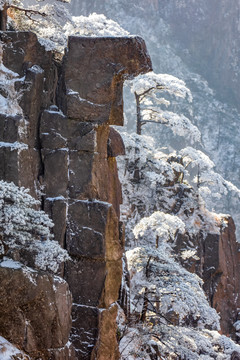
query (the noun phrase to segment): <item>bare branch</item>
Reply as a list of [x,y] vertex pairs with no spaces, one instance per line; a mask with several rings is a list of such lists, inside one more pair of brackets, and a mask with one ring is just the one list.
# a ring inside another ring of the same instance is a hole
[[163,85],[159,84],[144,91],[143,93],[139,94],[138,95],[140,99],[140,103],[144,97],[153,90],[157,89],[160,90],[167,90],[167,88]]
[[43,12],[37,10],[29,9],[22,8],[15,5],[10,5],[9,8],[12,9],[19,11],[24,13],[26,17],[33,21],[34,21],[36,20],[32,19],[31,15],[39,15],[43,17],[47,17],[47,14]]
[[143,125],[147,123],[153,123],[162,124],[165,122],[162,122],[154,120],[145,120],[141,121],[142,126]]

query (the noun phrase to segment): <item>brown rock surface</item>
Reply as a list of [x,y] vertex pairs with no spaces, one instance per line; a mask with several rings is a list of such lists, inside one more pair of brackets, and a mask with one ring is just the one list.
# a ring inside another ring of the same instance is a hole
[[67,200],[60,196],[61,197],[55,198],[49,198],[45,199],[44,204],[44,211],[49,214],[50,218],[53,220],[54,224],[53,230],[54,238],[58,240],[58,241],[62,247],[65,247],[66,222],[67,204]]
[[91,360],[114,360],[120,358],[116,336],[117,331],[116,320],[118,309],[117,305],[112,305],[108,310],[104,310],[99,313],[98,326],[100,330],[99,337],[91,357]]
[[121,136],[118,131],[117,131],[112,127],[110,127],[108,142],[108,157],[115,157],[119,155],[125,155],[125,146],[121,137]]
[[66,243],[69,253],[73,256],[75,260],[67,264],[66,273],[66,277],[73,295],[73,302],[89,306],[96,306],[107,307],[117,300],[121,279],[121,264],[122,250],[119,239],[118,226],[118,219],[115,214],[114,210],[110,204],[98,201],[93,202],[79,200],[69,206],[69,217]]
[[[29,32],[24,32],[9,31],[5,32],[1,32],[0,36],[3,46],[3,63],[6,67],[22,76],[34,76],[34,74],[30,75],[29,71],[32,72],[31,67],[37,65],[44,70],[44,76],[46,80],[44,82],[44,92],[36,94],[38,99],[44,108],[48,108],[49,104],[54,103],[55,97],[57,79],[56,68],[54,61],[54,56],[53,52],[47,51],[45,49],[38,41],[36,34]],[[27,101],[25,105],[31,108],[32,105]],[[40,76],[36,74],[37,77]],[[26,89],[28,93],[30,92]]]
[[238,319],[238,313],[240,309],[240,252],[240,245],[236,242],[235,227],[232,217],[222,217],[226,225],[221,228],[220,234],[216,233],[210,233],[204,236],[201,232],[196,236],[178,236],[177,245],[175,250],[178,255],[190,243],[197,250],[196,254],[199,259],[190,258],[186,261],[183,261],[183,265],[189,270],[197,274],[203,279],[204,283],[203,287],[209,300],[210,305],[216,309],[220,316],[221,331],[226,335],[231,335],[235,340],[235,330],[233,325]]
[[81,305],[73,304],[73,312],[72,310],[73,324],[71,338],[74,344],[82,344],[76,350],[77,358],[83,360],[89,360],[91,357],[91,353],[93,349],[98,337],[99,317],[99,309],[95,307],[90,307]]
[[[123,151],[124,146],[117,132],[109,128],[109,124],[117,124],[122,125],[123,120],[122,105],[122,89],[124,78],[151,70],[151,62],[146,50],[144,42],[139,38],[82,38],[70,37],[68,50],[64,60],[63,77],[63,87],[66,91],[66,99],[62,95],[63,110],[68,119],[69,175],[69,201],[66,245],[74,260],[68,264],[65,270],[65,276],[73,293],[74,306],[73,319],[72,340],[78,350],[79,359],[88,359],[93,348],[92,358],[101,359],[118,359],[118,354],[115,327],[116,311],[112,307],[117,300],[121,281],[122,267],[121,259],[122,253],[122,246],[119,233],[119,207],[121,200],[121,188],[118,178],[115,156]],[[90,325],[82,320],[86,312],[91,313],[90,318],[95,325],[94,330],[89,332]],[[97,307],[102,310],[96,312]],[[80,341],[84,338],[85,342]]]
[[[11,342],[28,353],[32,359],[41,358],[48,360],[48,349],[51,349],[52,353],[61,352],[61,348],[64,348],[68,342],[69,333],[71,325],[71,295],[69,291],[67,283],[61,278],[37,272],[18,263],[6,258],[0,262],[0,307],[5,310],[0,312],[0,324],[1,334]],[[68,355],[69,351],[65,350],[66,355],[65,359],[70,359]]]
[[238,313],[240,309],[240,244],[236,242],[235,231],[235,226],[231,217],[226,218],[227,226],[223,228],[218,242],[218,263],[214,273],[210,276],[216,279],[214,283],[212,283],[213,294],[210,293],[210,286],[206,291],[212,295],[212,302],[213,306],[221,316],[221,328],[224,334],[231,335],[235,332],[233,325],[238,319]]
[[77,120],[119,125],[123,125],[123,110],[122,89],[124,78],[152,70],[151,60],[148,55],[144,41],[138,37],[117,37],[119,38],[107,37],[98,38],[90,37],[76,37],[70,36],[68,44],[68,51],[65,58],[64,75],[64,80],[66,91],[66,110],[69,117]]
[[39,118],[43,107],[48,107],[55,98],[56,94],[56,84],[57,80],[56,67],[53,57],[53,53],[46,51],[44,47],[40,45],[36,35],[30,32],[13,32],[1,32],[0,39],[2,43],[3,63],[6,67],[19,75],[19,79],[15,80],[15,89],[20,94],[19,103],[22,109],[22,116],[18,116],[7,118],[1,115],[0,124],[0,131],[1,141],[13,143],[17,141],[26,145],[24,150],[13,150],[10,154],[11,148],[2,146],[0,150],[1,164],[3,164],[0,177],[7,181],[12,181],[17,185],[29,188],[32,196],[38,197],[39,186],[38,179],[41,169],[41,156],[39,148]]

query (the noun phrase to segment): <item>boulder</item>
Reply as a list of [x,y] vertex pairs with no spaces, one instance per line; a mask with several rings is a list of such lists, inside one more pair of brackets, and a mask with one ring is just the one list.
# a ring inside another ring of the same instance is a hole
[[[48,355],[50,351],[57,354],[63,348],[67,345],[71,326],[71,295],[69,291],[67,283],[59,277],[42,272],[38,272],[19,263],[7,258],[0,260],[0,307],[5,310],[0,312],[0,323],[1,335],[9,341],[25,351],[32,359],[36,359],[40,357],[45,360],[49,359]],[[66,359],[73,359],[68,354],[69,352],[65,349]],[[56,355],[55,359],[62,359]]]

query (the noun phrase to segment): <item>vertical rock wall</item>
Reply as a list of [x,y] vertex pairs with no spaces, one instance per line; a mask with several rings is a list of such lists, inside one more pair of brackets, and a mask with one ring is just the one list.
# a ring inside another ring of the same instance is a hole
[[[42,208],[49,213],[55,224],[53,229],[55,237],[63,247],[67,248],[72,258],[62,269],[62,274],[68,283],[73,297],[71,341],[74,345],[77,359],[117,359],[119,355],[116,337],[116,320],[118,294],[121,281],[122,267],[121,261],[122,253],[121,225],[119,221],[119,204],[121,200],[121,189],[118,177],[115,156],[124,151],[120,136],[108,125],[123,125],[123,112],[122,89],[124,79],[137,74],[151,70],[151,62],[142,39],[136,37],[114,38],[84,38],[70,37],[68,49],[62,61],[57,62],[52,53],[47,52],[40,46],[35,35],[30,33],[1,33],[3,49],[3,64],[20,76],[13,86],[19,96],[22,113],[11,116],[1,115],[1,146],[0,151],[1,169],[0,178],[29,188],[33,196],[41,198]],[[69,353],[64,359],[75,357]]]
[[[66,158],[64,167],[59,166],[55,178],[59,179],[65,171],[66,187],[63,193],[61,188],[48,196],[64,196],[66,200],[59,200],[67,204],[67,215],[65,244],[74,261],[68,263],[65,269],[65,276],[73,295],[73,321],[72,340],[77,350],[78,358],[87,359],[91,356],[98,359],[118,359],[118,353],[115,319],[117,311],[116,303],[121,282],[122,266],[121,262],[122,254],[122,249],[119,231],[119,204],[121,200],[121,190],[118,178],[115,157],[122,148],[117,148],[117,135],[111,129],[111,135],[109,125],[123,125],[123,112],[122,89],[124,78],[143,72],[148,71],[151,67],[150,59],[146,56],[146,50],[143,41],[138,38],[84,38],[70,37],[68,51],[64,59],[61,83],[64,95],[60,100],[65,115],[66,133],[58,132],[62,137],[67,139],[67,148],[58,150],[56,156],[62,156],[66,151]],[[50,199],[52,210],[60,201]],[[43,120],[44,124],[51,124],[51,113],[49,120]],[[43,162],[46,170],[45,162],[48,157],[44,157]],[[45,129],[42,133],[49,133],[49,129]]]
[[[41,179],[43,170],[42,165],[39,134],[39,121],[41,112],[53,102],[56,85],[56,67],[53,60],[53,54],[47,51],[39,44],[36,36],[28,32],[0,32],[1,47],[0,92],[1,97],[0,116],[0,179],[29,188],[31,195],[41,200],[41,193],[42,188]],[[0,334],[28,354],[31,359],[44,359],[60,360],[75,359],[74,351],[69,340],[69,334],[71,326],[71,315],[72,297],[67,283],[63,279],[41,271],[37,271],[18,262],[0,259]],[[32,262],[29,256],[20,260],[30,266]]]
[[[221,316],[221,328],[224,334],[233,336],[234,339],[239,341],[239,336],[237,340],[234,336],[236,330],[233,325],[239,319],[240,313],[240,245],[236,240],[234,223],[231,217],[225,218],[227,226],[223,228],[219,237],[215,243],[217,242],[218,248],[217,255],[218,253],[215,269],[213,269],[210,278],[211,279],[207,284],[208,288],[204,290],[212,295],[212,305]],[[208,258],[213,253],[209,251]],[[205,277],[209,276],[206,271]],[[215,281],[211,281],[213,277]]]
[[215,232],[205,235],[201,232],[195,236],[178,236],[176,251],[178,255],[189,243],[194,244],[194,247],[197,251],[198,260],[191,258],[186,261],[179,259],[188,270],[197,274],[203,279],[204,283],[203,288],[208,298],[210,305],[219,313],[221,329],[222,333],[231,337],[236,341],[236,330],[233,325],[239,319],[240,303],[240,258],[239,254],[240,248],[239,244],[236,240],[235,233],[235,225],[230,215],[222,218],[224,226],[222,226],[219,234]]

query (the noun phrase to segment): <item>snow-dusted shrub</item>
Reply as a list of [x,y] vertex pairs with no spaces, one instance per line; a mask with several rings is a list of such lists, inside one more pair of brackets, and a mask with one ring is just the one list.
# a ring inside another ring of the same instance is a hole
[[36,267],[43,270],[49,270],[57,273],[60,263],[68,259],[69,257],[66,251],[60,247],[57,241],[54,241],[51,233],[51,229],[53,226],[53,222],[44,211],[36,210],[37,205],[39,205],[39,202],[29,195],[28,190],[22,187],[20,188],[13,184],[4,181],[0,181],[0,255],[7,255],[15,250],[27,249],[29,253],[32,252]]
[[[202,281],[198,276],[189,272],[176,262],[174,258],[172,248],[176,234],[185,232],[185,225],[178,217],[160,212],[155,212],[149,218],[144,218],[138,223],[134,229],[134,233],[138,241],[139,247],[127,251],[126,256],[131,279],[132,296],[133,308],[136,308],[136,298],[138,306],[144,303],[144,297],[147,289],[149,303],[148,308],[149,311],[158,309],[159,314],[163,314],[166,318],[168,311],[172,312],[172,317],[176,316],[179,324],[186,322],[186,318],[190,317],[195,321],[197,326],[200,327],[208,325],[216,329],[219,329],[218,317],[215,311],[209,306],[205,295],[201,287]],[[139,293],[143,295],[142,301],[139,301]]]

